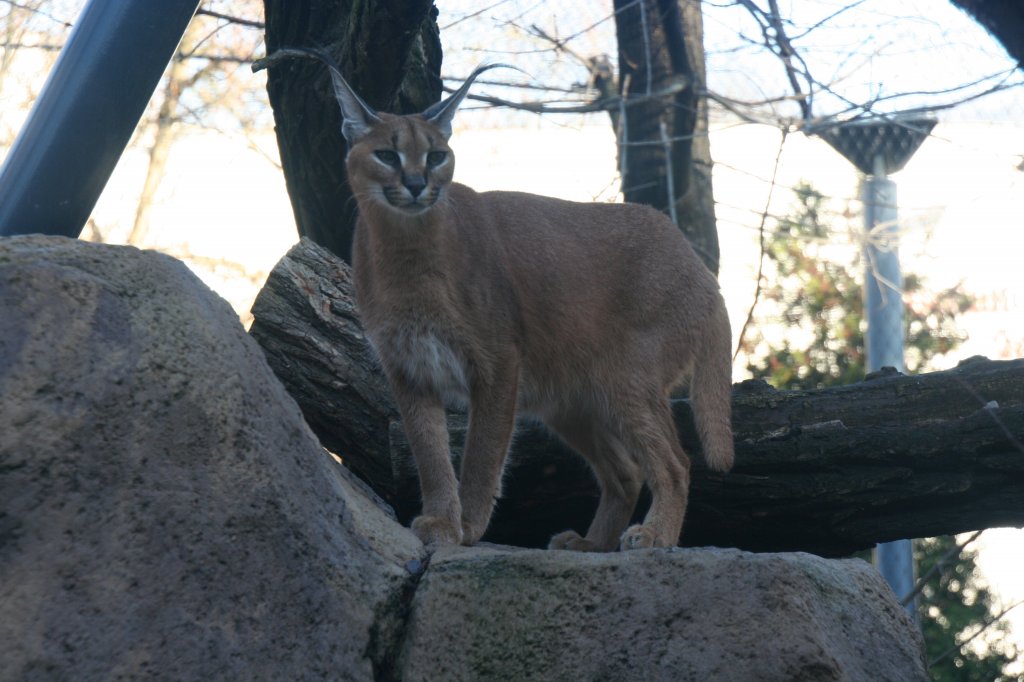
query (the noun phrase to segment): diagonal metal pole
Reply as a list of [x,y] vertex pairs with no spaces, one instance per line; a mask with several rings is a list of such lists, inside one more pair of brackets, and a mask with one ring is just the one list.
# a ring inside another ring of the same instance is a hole
[[89,0],[0,170],[0,236],[39,233],[78,237],[140,118],[200,1],[192,0]]

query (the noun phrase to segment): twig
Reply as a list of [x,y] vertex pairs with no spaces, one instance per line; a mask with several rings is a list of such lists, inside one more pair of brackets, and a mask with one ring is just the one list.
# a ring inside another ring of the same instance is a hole
[[492,9],[508,2],[510,0],[496,0],[498,1],[457,19],[444,26],[440,27],[440,31],[445,31],[464,21],[471,19]]
[[49,52],[61,51],[65,45],[59,44],[30,44],[19,42],[0,42],[0,48],[17,50],[20,49],[34,49]]
[[917,581],[913,589],[905,596],[900,601],[901,606],[907,606],[922,592],[928,581],[932,579],[947,563],[962,552],[965,548],[976,540],[983,533],[982,529],[972,534],[968,539],[961,543],[956,545],[936,561],[934,565],[922,576]]
[[250,64],[255,60],[251,57],[242,57],[231,55],[197,54],[196,53],[182,54],[179,53],[174,56],[175,61],[204,60],[209,62],[220,63]]
[[[768,0],[770,13],[769,18],[772,27],[775,33],[775,39],[779,49],[779,55],[783,62],[790,83],[801,109],[804,120],[810,120],[812,116],[812,94],[809,88],[814,82],[809,73],[808,67],[801,56],[793,47],[787,35],[779,9],[777,0]],[[799,72],[793,64],[795,58],[803,68],[802,74],[809,84],[808,93],[804,93],[797,77]]]
[[[777,55],[782,62],[791,87],[801,110],[802,117],[806,121],[812,119],[811,93],[805,93],[798,79],[799,74],[810,84],[814,83],[807,66],[788,38],[778,5],[777,0],[768,0],[769,9],[766,11],[757,6],[752,0],[738,0],[739,4],[746,8],[758,24],[761,30],[764,45],[768,50]],[[802,74],[794,64],[795,58],[803,68]]]
[[957,381],[980,403],[996,424],[1005,435],[1010,443],[1020,452],[1024,455],[1024,445],[1016,437],[1013,433],[999,417],[994,410],[999,406],[993,404],[991,401],[987,401],[971,386],[966,381],[957,376]]
[[257,270],[253,270],[245,264],[218,257],[204,256],[191,251],[185,243],[173,246],[159,246],[157,250],[180,260],[185,261],[214,272],[220,269],[228,270],[235,276],[240,276],[257,285],[264,283],[268,273]]
[[629,94],[632,83],[632,74],[627,74],[622,81],[621,95],[619,99],[616,123],[616,132],[618,144],[620,184],[622,193],[626,194],[625,182],[627,175],[628,139],[626,103],[629,99]]
[[669,137],[664,119],[660,120],[660,129],[661,143],[664,147],[665,160],[667,196],[670,217],[673,223],[678,225],[678,220],[676,202],[676,198],[674,192],[674,182],[672,152],[672,143]]
[[243,26],[260,29],[265,29],[265,23],[254,20],[246,19],[225,14],[211,10],[201,8],[196,11],[196,15],[202,15],[207,16]]
[[798,40],[808,35],[838,16],[863,4],[867,0],[855,0],[857,1],[844,5],[834,12],[826,16],[805,29],[799,34],[789,39],[792,41]]
[[61,25],[66,28],[72,28],[73,24],[65,20],[59,18],[43,10],[38,7],[10,0],[0,0],[0,1],[14,8],[24,10],[43,17]]
[[[547,101],[515,102],[492,96],[471,94],[466,98],[494,105],[541,114],[554,113],[585,113],[606,112],[633,106],[654,99],[666,98],[686,89],[689,82],[683,78],[678,78],[664,88],[652,92],[650,96],[637,96],[604,98],[578,105],[566,106],[552,106],[553,102]],[[444,87],[445,92],[454,92],[453,88]]]
[[1024,603],[1024,601],[1019,601],[1004,609],[998,614],[985,621],[979,630],[965,640],[958,642],[938,656],[928,662],[928,667],[930,668],[936,665],[971,642],[986,631],[994,624],[1000,620],[1011,611]]
[[739,334],[736,349],[733,356],[734,363],[743,346],[745,334],[752,321],[753,315],[761,294],[763,275],[763,268],[766,250],[765,237],[765,228],[776,183],[781,157],[788,132],[783,129],[774,165],[771,182],[769,186],[768,196],[761,217],[759,228],[760,253],[754,298]]
[[576,60],[589,70],[590,66],[588,59],[574,50],[568,47],[565,40],[550,35],[543,29],[533,23],[527,33],[551,43],[552,49],[556,52],[563,52]]

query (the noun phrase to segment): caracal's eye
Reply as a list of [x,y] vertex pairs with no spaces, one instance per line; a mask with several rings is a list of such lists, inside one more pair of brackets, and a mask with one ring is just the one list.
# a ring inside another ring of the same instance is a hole
[[432,151],[427,154],[426,160],[429,167],[433,168],[439,166],[446,160],[448,155],[446,151]]
[[401,166],[401,160],[399,154],[392,150],[378,150],[373,153],[379,160],[387,165],[396,168]]

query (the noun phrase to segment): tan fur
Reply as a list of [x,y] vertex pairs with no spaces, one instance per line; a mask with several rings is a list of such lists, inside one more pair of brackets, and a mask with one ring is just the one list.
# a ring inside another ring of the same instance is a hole
[[[727,471],[733,462],[730,410],[730,325],[716,281],[677,228],[662,213],[640,205],[577,203],[517,192],[478,192],[452,181],[455,158],[447,143],[451,117],[468,86],[420,116],[396,116],[374,112],[353,94],[335,69],[333,74],[350,144],[347,168],[360,216],[352,250],[358,306],[367,332],[388,375],[419,470],[424,509],[412,528],[425,543],[476,543],[485,532],[496,497],[517,411],[536,416],[590,462],[602,489],[598,510],[585,538],[570,530],[553,537],[550,547],[596,551],[673,546],[679,538],[687,502],[690,463],[680,444],[667,401],[671,388],[689,378],[698,428],[709,467]],[[459,480],[450,462],[444,406],[459,403],[469,406],[470,425]],[[654,501],[643,523],[626,529],[643,482],[650,487]]]

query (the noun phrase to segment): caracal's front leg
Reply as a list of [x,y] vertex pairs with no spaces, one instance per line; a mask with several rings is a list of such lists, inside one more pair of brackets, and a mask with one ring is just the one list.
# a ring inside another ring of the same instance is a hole
[[474,386],[471,394],[469,428],[466,440],[460,474],[460,497],[462,505],[462,544],[474,545],[483,535],[488,525],[495,501],[499,495],[502,470],[514,427],[518,373],[515,363],[510,362],[494,373],[493,380],[484,385]]
[[422,514],[412,521],[412,530],[424,544],[459,544],[463,538],[461,521],[462,515],[458,492],[458,484],[450,458],[446,413],[440,397],[424,391],[413,389],[400,379],[391,383],[400,410],[404,429],[414,455],[418,471],[422,501]]

